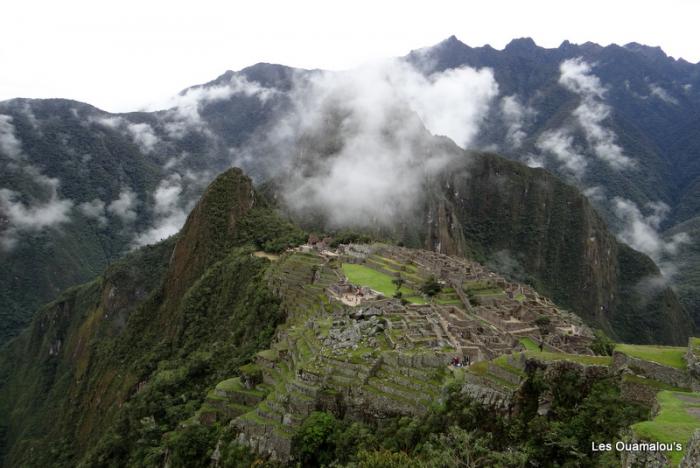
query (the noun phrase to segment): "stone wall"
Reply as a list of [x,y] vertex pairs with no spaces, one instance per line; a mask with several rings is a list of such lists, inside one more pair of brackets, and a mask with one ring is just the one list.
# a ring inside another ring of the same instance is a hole
[[680,468],[695,468],[700,466],[700,428],[694,432],[694,434],[688,442],[685,448],[685,454],[679,465]]
[[665,468],[670,466],[670,462],[666,455],[662,452],[654,451],[623,451],[621,454],[621,466],[624,468]]
[[626,381],[623,379],[620,386],[622,399],[631,402],[640,403],[652,407],[656,404],[656,396],[659,391],[659,389],[653,386],[631,381]]
[[636,358],[617,351],[613,352],[613,361],[612,368],[616,371],[622,371],[628,369],[634,373],[640,375],[657,380],[676,387],[687,388],[691,388],[692,384],[691,379],[688,373],[682,370],[673,368],[652,362]]

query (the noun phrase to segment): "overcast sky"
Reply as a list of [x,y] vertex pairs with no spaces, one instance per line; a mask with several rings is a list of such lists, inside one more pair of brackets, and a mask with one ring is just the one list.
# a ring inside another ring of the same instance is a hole
[[308,68],[342,69],[380,58],[403,55],[415,48],[431,45],[453,34],[472,47],[488,44],[500,49],[514,37],[531,36],[541,46],[556,47],[565,39],[578,43],[592,41],[602,44],[636,42],[660,46],[670,55],[694,62],[700,61],[700,2],[695,0],[637,1],[617,0],[560,1],[432,0],[417,2],[403,1],[357,0],[352,2],[291,0],[282,1],[142,0],[97,1],[77,0],[2,0],[0,7],[0,100],[16,97],[62,97],[84,101],[110,111],[130,111],[157,103],[187,86],[211,80],[229,68],[235,70],[262,61]]

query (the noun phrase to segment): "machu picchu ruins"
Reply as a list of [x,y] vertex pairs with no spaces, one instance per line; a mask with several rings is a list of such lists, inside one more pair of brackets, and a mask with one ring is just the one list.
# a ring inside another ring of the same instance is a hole
[[[282,299],[288,321],[278,329],[272,348],[258,353],[255,362],[241,368],[241,376],[222,382],[210,393],[197,418],[204,424],[227,419],[239,429],[240,441],[275,459],[286,460],[290,455],[292,437],[300,422],[314,410],[323,409],[359,419],[422,414],[441,399],[441,388],[447,380],[460,379],[467,394],[507,412],[511,398],[523,378],[528,354],[538,349],[544,356],[585,356],[595,363],[609,359],[594,356],[589,346],[594,334],[577,316],[561,309],[526,285],[511,282],[472,261],[431,252],[381,244],[350,244],[331,249],[328,242],[319,241],[293,249],[273,261],[269,280]],[[432,298],[420,293],[421,286],[432,277],[441,287]]]

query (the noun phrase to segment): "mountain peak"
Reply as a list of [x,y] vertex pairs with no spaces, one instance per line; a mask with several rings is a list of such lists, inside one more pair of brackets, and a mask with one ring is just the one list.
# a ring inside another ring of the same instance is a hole
[[534,40],[529,37],[523,37],[521,38],[516,38],[512,40],[506,45],[505,50],[525,51],[529,51],[537,49],[538,47]]
[[459,40],[455,35],[451,35],[451,36],[437,44],[436,47],[443,49],[462,49],[466,48],[469,49],[470,47],[466,44]]
[[217,177],[208,187],[191,213],[182,229],[171,258],[166,287],[170,296],[179,299],[205,269],[225,252],[233,237],[238,222],[257,202],[252,181],[239,168],[231,168]]
[[650,46],[642,44],[635,42],[631,42],[622,46],[628,50],[634,52],[639,53],[651,59],[667,59],[668,57],[666,53],[658,46]]

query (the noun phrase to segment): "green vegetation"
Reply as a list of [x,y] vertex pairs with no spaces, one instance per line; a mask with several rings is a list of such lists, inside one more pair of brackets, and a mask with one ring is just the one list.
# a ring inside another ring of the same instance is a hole
[[594,339],[590,346],[592,351],[599,355],[612,355],[613,352],[616,345],[614,341],[609,338],[602,330],[594,330]]
[[[682,442],[684,450],[687,442],[700,425],[700,393],[682,393],[663,390],[656,396],[660,407],[658,414],[652,420],[633,424],[632,429],[637,436],[645,440],[669,443]],[[675,466],[679,463],[685,451],[672,451],[667,454]]]
[[608,366],[612,363],[612,358],[608,356],[593,356],[573,354],[549,352],[545,351],[541,352],[537,349],[535,350],[529,350],[525,352],[527,357],[529,357],[546,361],[550,361],[565,360],[586,365],[595,365]]
[[683,358],[688,348],[680,347],[657,346],[643,345],[617,344],[614,350],[643,360],[650,361],[667,366],[679,369],[685,369],[687,364]]
[[[582,375],[572,372],[565,372],[550,382],[542,380],[542,370],[533,370],[524,389],[521,412],[509,419],[472,400],[461,392],[459,384],[449,386],[444,404],[432,408],[425,416],[389,418],[376,425],[337,418],[328,413],[313,413],[303,422],[303,432],[295,438],[297,461],[304,466],[317,466],[323,463],[343,466],[382,467],[418,467],[433,466],[456,468],[478,460],[478,466],[523,466],[527,463],[537,466],[619,466],[619,461],[613,454],[590,451],[591,441],[604,440],[616,441],[621,429],[646,417],[649,413],[641,407],[623,402],[614,381],[608,378],[585,386]],[[547,415],[537,414],[539,395],[548,390],[555,397]]]
[[[357,285],[368,287],[382,294],[386,297],[393,297],[397,290],[396,286],[393,282],[394,278],[388,275],[361,264],[343,263],[342,269],[350,282]],[[412,303],[424,303],[425,301],[418,297],[413,290],[402,285],[398,292],[401,292],[401,297]]]
[[264,207],[262,208],[255,208],[248,213],[237,228],[236,239],[236,243],[243,244],[253,243],[256,247],[265,252],[274,253],[281,253],[287,249],[304,243],[309,235],[289,221],[283,218],[276,212]]
[[527,351],[539,351],[539,346],[535,341],[528,337],[524,337],[519,339],[519,342],[524,346]]
[[657,389],[658,391],[665,390],[681,392],[689,392],[691,389],[676,387],[652,378],[647,378],[633,374],[625,374],[622,381],[629,382],[639,384],[651,387]]
[[427,296],[431,298],[437,295],[442,290],[442,286],[434,276],[429,276],[425,281],[420,287],[420,291]]
[[[260,380],[259,368],[249,363],[258,351],[268,348],[277,325],[285,318],[278,296],[270,290],[272,271],[283,266],[286,256],[273,263],[251,254],[265,245],[288,245],[289,232],[298,232],[283,221],[271,222],[256,235],[253,222],[246,222],[247,198],[251,193],[240,171],[229,171],[212,186],[191,216],[181,236],[138,251],[113,265],[100,279],[68,291],[38,314],[31,333],[25,333],[0,355],[0,421],[11,428],[0,445],[0,455],[7,466],[162,466],[167,451],[178,466],[207,466],[218,439],[235,440],[227,427],[202,427],[193,424],[199,411],[210,414],[214,408],[204,402],[208,396],[217,402],[213,388],[264,395],[261,391],[242,389],[235,376],[241,371],[254,380]],[[230,443],[222,444],[222,457],[254,461],[246,450]],[[260,207],[251,216],[257,221],[274,219],[275,214]],[[243,230],[240,236],[231,231],[232,222]]]

